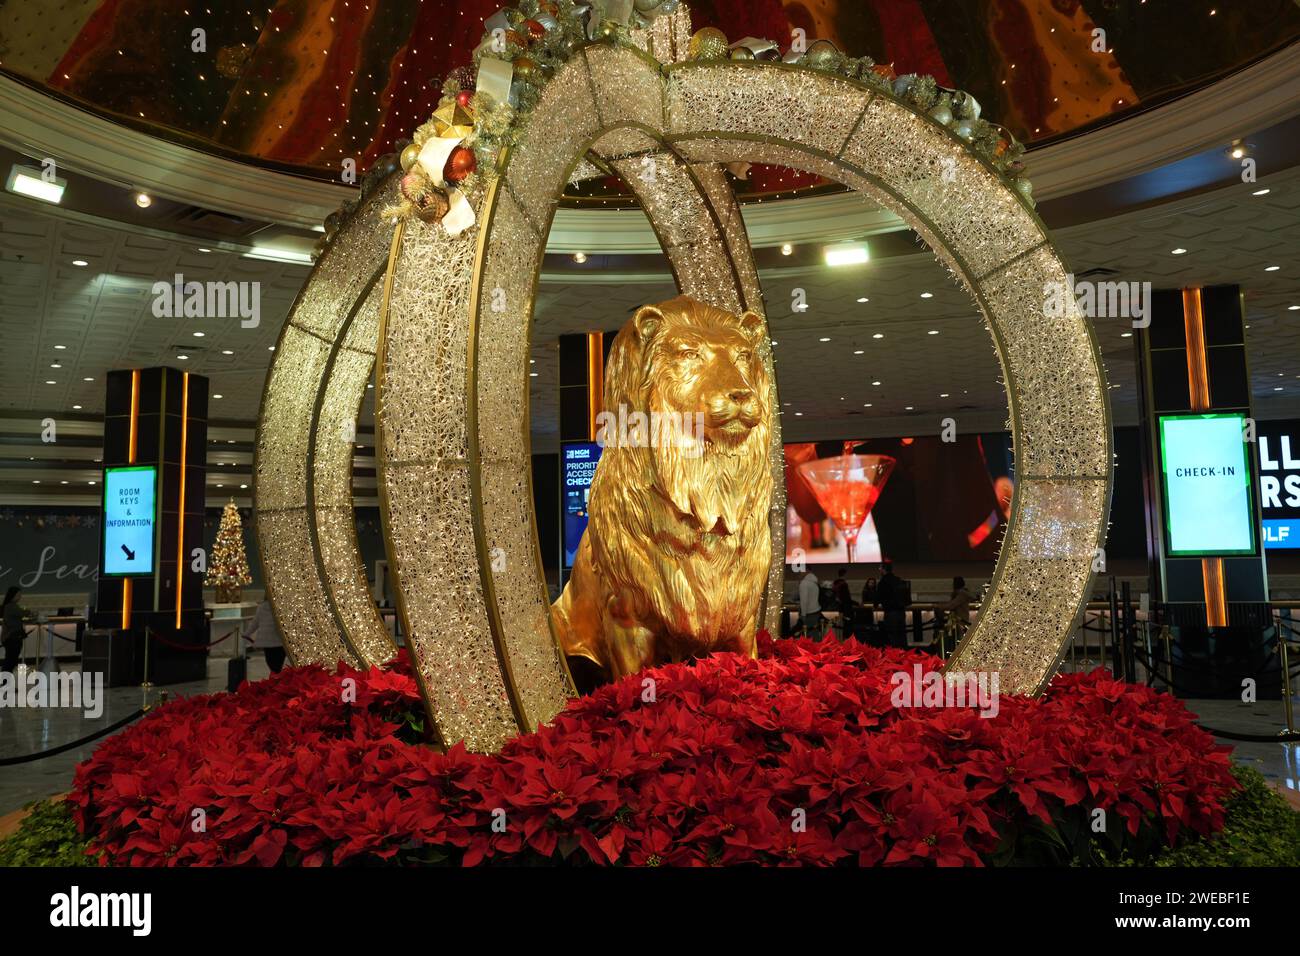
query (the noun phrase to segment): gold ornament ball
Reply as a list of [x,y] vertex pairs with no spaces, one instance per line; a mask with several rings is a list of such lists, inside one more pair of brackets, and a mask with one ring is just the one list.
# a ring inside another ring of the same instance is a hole
[[400,155],[400,162],[401,168],[405,171],[409,171],[418,159],[420,152],[420,147],[413,143],[409,143],[402,151]]
[[815,69],[827,69],[834,66],[839,57],[839,52],[833,44],[825,40],[817,40],[809,48],[805,56],[805,63]]
[[730,59],[740,61],[754,60],[756,55],[748,48],[743,46],[734,48],[730,52]]
[[600,24],[597,30],[597,35],[600,40],[612,41],[617,37],[619,29],[619,24],[613,20],[604,20]]
[[693,60],[714,60],[727,58],[729,54],[729,44],[726,36],[721,30],[711,27],[706,27],[693,34],[688,44],[688,57]]
[[528,57],[520,57],[513,62],[515,76],[524,81],[530,83],[536,82],[540,77],[540,71],[537,63],[532,59]]

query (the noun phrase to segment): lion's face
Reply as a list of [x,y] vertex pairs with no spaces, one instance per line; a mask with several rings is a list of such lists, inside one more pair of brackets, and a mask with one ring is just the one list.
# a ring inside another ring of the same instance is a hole
[[716,445],[733,446],[741,442],[760,421],[764,402],[757,390],[756,381],[762,374],[762,367],[754,352],[754,341],[739,328],[701,328],[675,324],[661,330],[651,345],[648,367],[653,386],[664,409],[699,416],[695,420],[702,422],[705,440]]
[[655,483],[683,513],[694,515],[705,531],[733,532],[749,504],[764,493],[770,432],[769,378],[759,352],[765,330],[761,317],[752,311],[737,315],[682,296],[663,303],[642,307],[616,338],[606,371],[606,410],[624,408],[660,417],[649,457],[653,464]]

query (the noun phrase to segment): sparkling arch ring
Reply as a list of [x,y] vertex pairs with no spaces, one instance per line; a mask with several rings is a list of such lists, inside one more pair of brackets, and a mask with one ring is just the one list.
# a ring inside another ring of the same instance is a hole
[[[438,226],[412,221],[393,232],[380,311],[378,446],[381,506],[400,607],[421,684],[442,739],[492,750],[519,729],[531,729],[557,712],[572,689],[550,628],[531,501],[527,404],[528,354],[536,282],[555,204],[575,165],[592,151],[630,180],[655,228],[683,291],[731,308],[761,308],[761,297],[738,209],[717,164],[737,160],[803,168],[841,182],[894,211],[919,233],[977,301],[993,338],[1007,387],[1017,472],[1009,525],[981,614],[949,663],[953,669],[998,671],[1006,692],[1036,693],[1052,675],[1088,593],[1108,511],[1111,467],[1110,421],[1104,374],[1091,330],[1068,295],[1059,314],[1044,309],[1046,290],[1067,283],[1066,271],[1032,208],[953,133],[882,92],[811,69],[763,62],[693,62],[665,66],[630,48],[599,44],[582,48],[548,83],[491,186],[475,197],[479,228],[454,239]],[[773,502],[773,558],[764,619],[774,630],[784,561],[784,499]],[[777,430],[770,464],[784,477]]]

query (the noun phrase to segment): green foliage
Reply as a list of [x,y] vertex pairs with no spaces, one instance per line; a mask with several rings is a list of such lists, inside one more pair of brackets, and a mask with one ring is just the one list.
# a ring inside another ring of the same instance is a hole
[[1207,867],[1214,866],[1247,867],[1300,867],[1300,815],[1270,786],[1259,772],[1246,767],[1236,766],[1232,770],[1243,788],[1228,804],[1224,829],[1213,837],[1188,843],[1159,857],[1153,865],[1164,867]]
[[0,841],[0,867],[35,866],[66,867],[85,867],[95,865],[93,858],[85,854],[86,844],[72,816],[71,810],[65,801],[45,800],[26,805],[30,813],[21,823],[17,831],[6,839]]

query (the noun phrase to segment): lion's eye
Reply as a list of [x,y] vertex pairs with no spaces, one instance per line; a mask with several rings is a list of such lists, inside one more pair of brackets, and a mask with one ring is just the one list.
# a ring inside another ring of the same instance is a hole
[[682,359],[699,359],[699,352],[695,349],[687,348],[681,350],[679,354]]
[[746,362],[752,358],[752,352],[748,350],[743,350],[736,355],[737,361]]

